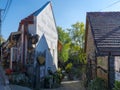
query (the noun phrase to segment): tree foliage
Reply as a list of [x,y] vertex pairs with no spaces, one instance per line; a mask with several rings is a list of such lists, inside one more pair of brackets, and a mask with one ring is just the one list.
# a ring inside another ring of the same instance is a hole
[[5,40],[1,35],[0,38],[0,44],[2,44]]
[[85,31],[84,24],[79,22],[76,23],[71,26],[71,29],[68,29],[69,31],[70,36],[72,40],[72,43],[70,47],[71,48],[69,54],[70,52],[69,56],[70,54],[70,59],[72,59],[76,61],[76,63],[86,63],[86,56],[84,52],[84,48],[85,36]]
[[86,56],[84,52],[84,44],[85,40],[84,36],[85,38],[85,33],[84,24],[79,22],[74,23],[76,24],[71,25],[71,28],[68,28],[66,31],[61,28],[62,27],[58,27],[57,26],[59,39],[62,43],[62,50],[63,51],[59,52],[59,60],[63,61],[64,62],[68,61],[68,59],[73,61],[73,63],[78,63],[76,64],[83,63],[81,64],[86,63]]
[[59,52],[59,58],[62,62],[66,62],[68,60],[69,56],[69,51],[70,47],[69,42],[68,44],[64,44],[62,48],[62,50],[63,51]]
[[71,42],[71,38],[69,37],[69,33],[65,32],[62,28],[63,27],[57,27],[58,33],[58,37],[60,41],[61,41],[63,45],[67,43],[70,43]]
[[72,41],[75,45],[79,45],[82,49],[84,45],[84,39],[85,33],[84,24],[79,22],[77,22],[71,26],[73,28],[69,29],[71,38],[72,38]]
[[57,27],[59,40],[61,41],[62,45],[62,51],[58,53],[59,57],[59,60],[62,62],[66,62],[68,60],[69,56],[69,52],[71,40],[68,33],[65,32],[61,27]]

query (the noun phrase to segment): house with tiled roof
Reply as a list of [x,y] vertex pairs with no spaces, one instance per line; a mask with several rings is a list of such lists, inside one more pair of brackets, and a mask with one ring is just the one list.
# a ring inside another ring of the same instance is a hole
[[85,50],[87,58],[90,75],[90,78],[91,80],[95,78],[96,77],[100,77],[104,79],[105,79],[111,89],[114,85],[115,80],[116,80],[120,81],[120,12],[89,12],[87,13],[86,22],[86,28],[85,45]]

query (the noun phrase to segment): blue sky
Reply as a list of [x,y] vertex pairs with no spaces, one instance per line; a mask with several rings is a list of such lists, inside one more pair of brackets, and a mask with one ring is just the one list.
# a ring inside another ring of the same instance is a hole
[[[80,22],[84,22],[85,24],[86,12],[102,11],[120,11],[120,2],[107,8],[106,7],[119,0],[51,0],[52,2],[53,9],[57,25],[63,27],[64,29],[69,28],[70,28],[70,26],[78,21]],[[24,18],[38,9],[48,1],[49,0],[12,0],[12,3],[8,13],[7,14],[5,21],[2,24],[2,34],[5,39],[7,39],[11,32],[14,32],[18,30],[18,28],[20,20]],[[6,2],[6,0],[0,0],[0,8],[3,8]]]

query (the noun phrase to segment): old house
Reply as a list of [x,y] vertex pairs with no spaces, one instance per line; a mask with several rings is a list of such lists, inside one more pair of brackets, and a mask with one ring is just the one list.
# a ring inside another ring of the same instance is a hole
[[[14,40],[12,41],[15,42],[15,45],[8,48],[11,50],[12,50],[9,55],[9,58],[7,57],[10,64],[10,68],[13,69],[13,58],[15,58],[15,60],[21,67],[22,68],[31,66],[28,71],[32,74],[36,73],[38,73],[38,77],[39,76],[42,78],[47,75],[48,75],[48,70],[50,70],[53,72],[55,72],[57,70],[58,66],[57,52],[58,48],[58,34],[57,32],[55,20],[52,7],[51,2],[48,2],[44,5],[38,10],[26,17],[27,18],[22,19],[19,25],[18,31],[14,34],[17,34],[18,35],[15,35],[11,34],[7,41],[5,43],[7,44],[3,44],[9,46],[9,44],[14,44],[10,43],[10,40]],[[14,51],[10,48],[14,47],[15,50]],[[15,39],[11,39],[12,36]],[[19,33],[19,36],[18,34],[16,33]],[[4,51],[7,49],[3,50]],[[16,40],[17,38],[17,42]],[[37,72],[36,71],[37,69]]]
[[88,65],[88,67],[90,71],[90,76],[91,80],[95,78],[96,76],[105,79],[111,89],[114,85],[115,80],[120,80],[120,12],[89,12],[87,13],[86,22],[86,28],[85,45],[85,49],[87,57]]
[[[23,64],[30,63],[34,61],[35,57],[37,58],[38,56],[43,55],[45,59],[45,65],[44,70],[45,68],[45,72],[47,75],[47,69],[50,68],[53,72],[56,71],[57,67],[57,50],[58,36],[57,32],[56,25],[53,12],[51,2],[47,2],[45,5],[38,10],[33,13],[27,17],[25,19],[21,20],[20,24],[19,29],[18,31],[22,31],[21,40],[20,40],[22,44],[21,48],[21,52],[25,54],[21,54],[21,62],[22,60]],[[38,42],[35,44],[31,46],[32,41],[30,41],[32,36],[34,37],[34,35],[38,35],[39,37]],[[35,48],[35,53],[33,53],[34,51],[30,49]],[[29,58],[30,56],[31,60]],[[46,40],[46,44],[45,42]]]

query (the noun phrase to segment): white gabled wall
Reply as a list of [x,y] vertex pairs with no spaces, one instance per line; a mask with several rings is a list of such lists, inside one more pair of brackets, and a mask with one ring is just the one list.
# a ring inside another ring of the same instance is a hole
[[37,52],[39,56],[39,53],[44,53],[45,57],[45,75],[49,74],[48,73],[47,71],[50,66],[53,72],[55,71],[55,67],[53,63],[53,58],[51,54],[51,53],[48,48],[49,48],[45,37],[43,34],[42,36],[38,42],[38,43],[36,47],[36,54]]
[[[52,10],[50,2],[39,14],[39,15],[36,16],[36,32],[39,36],[41,38],[39,38],[40,40],[44,33],[44,35],[48,45],[48,49],[47,52],[51,51],[50,52],[53,60],[53,65],[51,66],[52,65],[48,62],[51,62],[50,57],[50,55],[47,55],[46,58],[46,66],[49,67],[50,67],[54,70],[52,71],[55,71],[54,67],[53,69],[52,66],[55,66],[57,70],[58,66],[57,62],[58,64],[57,54],[57,48],[58,36],[56,27],[54,19]],[[42,50],[41,49],[41,47],[37,48],[38,51]]]

